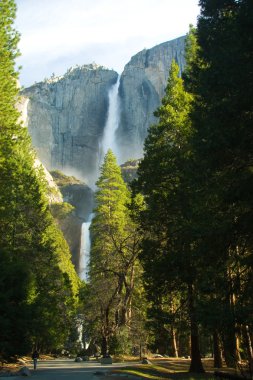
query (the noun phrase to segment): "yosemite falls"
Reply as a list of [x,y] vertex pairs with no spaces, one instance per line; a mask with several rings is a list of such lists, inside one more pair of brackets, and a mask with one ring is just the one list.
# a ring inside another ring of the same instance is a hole
[[106,122],[104,130],[103,138],[101,143],[100,154],[100,162],[102,163],[105,155],[110,148],[118,160],[120,157],[120,153],[116,141],[116,131],[119,125],[120,111],[120,100],[118,92],[119,92],[120,79],[120,75],[119,75],[116,82],[110,89],[108,93],[108,98],[109,102],[108,113]]
[[[100,146],[100,157],[99,162],[101,166],[105,155],[110,148],[118,160],[120,157],[119,149],[116,142],[116,132],[118,128],[119,124],[120,106],[119,90],[120,80],[120,75],[119,75],[115,84],[112,85],[108,92],[108,110],[107,119],[105,125],[103,136]],[[80,258],[79,271],[79,275],[82,280],[88,281],[88,277],[90,250],[91,243],[90,238],[90,229],[89,231],[93,216],[93,212],[89,216],[87,222],[82,223],[81,236]]]
[[[98,177],[98,168],[101,164],[107,151],[110,147],[117,158],[119,164],[123,164],[132,159],[141,159],[143,152],[143,145],[149,126],[157,121],[153,114],[159,105],[164,94],[170,67],[172,59],[179,63],[181,73],[185,64],[184,52],[185,42],[185,37],[180,37],[171,41],[164,42],[149,49],[144,49],[133,56],[126,64],[120,78],[116,71],[94,63],[74,66],[61,76],[55,76],[36,83],[20,91],[24,101],[20,106],[24,114],[24,118],[35,150],[40,161],[49,172],[58,170],[66,176],[63,185],[59,187],[62,194],[63,201],[70,203],[74,208],[72,216],[61,223],[61,228],[69,245],[76,270],[84,277],[87,270],[89,251],[85,246],[88,241],[88,231],[93,205],[94,184]],[[82,259],[80,255],[80,240],[82,244]]]

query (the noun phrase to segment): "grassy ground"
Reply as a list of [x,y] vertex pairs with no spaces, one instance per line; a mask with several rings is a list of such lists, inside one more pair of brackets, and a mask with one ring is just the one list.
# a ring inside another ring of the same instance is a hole
[[118,370],[113,370],[111,374],[115,380],[117,380],[117,378],[121,379],[125,376],[137,378],[141,379],[162,380],[214,380],[213,371],[214,371],[213,364],[213,360],[209,359],[203,359],[203,364],[206,372],[203,374],[195,374],[189,373],[190,359],[183,359],[165,358],[163,359],[150,359],[152,364],[141,364],[135,365]]

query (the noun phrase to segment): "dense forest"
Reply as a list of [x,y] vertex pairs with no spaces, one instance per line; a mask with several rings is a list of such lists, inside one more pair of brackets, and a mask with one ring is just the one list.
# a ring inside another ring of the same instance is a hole
[[161,105],[155,112],[157,123],[150,126],[144,147],[144,157],[140,160],[136,180],[126,183],[112,151],[107,151],[96,186],[94,218],[91,225],[92,243],[88,283],[79,281],[72,264],[68,246],[51,213],[47,195],[48,190],[42,171],[34,165],[35,156],[26,128],[22,127],[16,107],[18,97],[17,72],[15,66],[19,36],[13,27],[15,16],[15,2],[11,0],[0,0],[0,224],[0,315],[0,353],[3,358],[28,353],[35,347],[44,352],[57,352],[63,349],[81,354],[82,347],[77,345],[77,321],[82,324],[84,342],[89,344],[85,354],[141,354],[147,350],[176,357],[189,355],[191,359],[190,372],[204,372],[202,356],[213,356],[215,367],[238,367],[243,360],[253,372],[253,203],[253,156],[253,0],[199,0],[201,11],[196,28],[190,27],[185,48],[186,66],[181,77],[177,62],[172,62],[167,85]]
[[47,185],[41,168],[35,165],[35,157],[28,134],[27,129],[22,127],[19,114],[16,108],[19,90],[17,80],[18,76],[15,66],[15,59],[19,53],[16,47],[20,37],[13,27],[16,7],[14,1],[2,0],[0,5],[0,129],[0,242],[0,353],[2,358],[7,358],[17,354],[21,355],[30,352],[35,348],[47,351],[60,347],[67,341],[76,313],[78,303],[79,279],[71,262],[71,256],[68,246],[50,212],[47,194]]

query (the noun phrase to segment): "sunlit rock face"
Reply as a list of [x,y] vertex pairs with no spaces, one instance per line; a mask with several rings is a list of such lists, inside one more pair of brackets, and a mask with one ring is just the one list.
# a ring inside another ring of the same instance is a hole
[[22,92],[23,95],[29,98],[28,111],[28,129],[39,158],[48,169],[59,169],[67,173],[75,174],[79,178],[86,179],[91,176],[96,172],[98,163],[99,143],[102,136],[106,118],[108,106],[108,90],[117,80],[118,74],[112,70],[105,69],[101,66],[93,65],[87,65],[71,69],[62,77],[55,77],[33,85]]
[[[51,203],[65,201],[71,203],[76,211],[59,224],[72,251],[72,259],[79,273],[81,230],[82,223],[88,222],[93,206],[93,191],[86,185],[93,186],[98,177],[98,168],[104,153],[108,146],[108,136],[113,140],[115,151],[121,164],[127,161],[122,167],[122,172],[125,180],[130,183],[136,176],[138,160],[129,160],[135,158],[139,159],[142,155],[143,145],[149,126],[157,121],[152,114],[159,106],[164,95],[170,68],[173,59],[177,62],[182,72],[185,63],[184,56],[185,36],[172,41],[166,42],[149,49],[145,49],[134,56],[126,66],[120,78],[119,88],[115,85],[115,92],[110,91],[117,82],[118,73],[95,64],[72,68],[62,77],[52,77],[23,90],[20,108],[22,112],[24,125],[27,126],[32,139],[32,143],[42,164],[50,171],[58,169],[66,175],[74,176],[88,184],[76,183],[68,183],[58,184],[62,194],[59,199],[52,198]],[[112,129],[112,125],[116,130],[116,137]],[[52,190],[53,196],[57,192]]]
[[181,37],[174,40],[166,42],[149,49],[145,49],[132,57],[130,61],[125,67],[121,77],[121,81],[119,90],[121,107],[121,115],[119,127],[117,134],[117,139],[121,152],[121,161],[123,162],[130,158],[138,158],[142,156],[143,144],[145,138],[147,134],[148,127],[157,120],[152,114],[159,106],[165,90],[172,60],[174,59],[182,70],[185,64],[184,52],[185,42],[185,37]]
[[[98,174],[98,167],[101,162],[103,135],[107,120],[109,103],[108,92],[117,81],[118,75],[115,71],[106,69],[104,67],[93,64],[70,69],[63,77],[54,77],[34,85],[22,91],[23,95],[30,99],[27,108],[27,126],[39,158],[48,170],[58,169],[68,175],[73,175],[91,185],[96,181]],[[156,121],[153,113],[159,105],[164,94],[172,58],[179,64],[181,71],[185,63],[184,56],[185,37],[181,37],[172,41],[166,42],[149,49],[145,49],[132,57],[121,75],[117,102],[119,109],[118,126],[116,134],[115,144],[120,164],[132,158],[138,158],[142,156],[143,145],[149,126]]]
[[[50,173],[37,157],[36,156],[34,163],[34,167],[37,168],[41,169],[44,175],[46,181],[48,185],[47,197],[50,204],[55,203],[59,203],[63,202],[63,198],[61,192],[60,192],[58,187],[54,181]],[[17,110],[20,112],[20,116],[18,121],[21,123],[21,127],[27,127],[28,120],[27,113],[28,108],[29,98],[28,98],[24,96],[20,96],[16,105]]]

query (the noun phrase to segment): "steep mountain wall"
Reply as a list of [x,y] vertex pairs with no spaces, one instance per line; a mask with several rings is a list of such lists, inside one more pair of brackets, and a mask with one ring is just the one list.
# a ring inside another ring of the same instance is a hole
[[[71,69],[62,77],[52,77],[48,80],[38,83],[22,91],[22,101],[20,105],[27,126],[39,159],[48,170],[60,169],[64,174],[73,175],[89,184],[94,184],[98,174],[98,168],[101,158],[101,144],[109,108],[108,90],[117,82],[118,74],[114,71],[92,64]],[[172,59],[176,60],[182,70],[184,66],[184,48],[185,38],[181,37],[172,41],[166,42],[149,49],[144,50],[133,56],[125,68],[121,76],[118,96],[116,104],[120,104],[120,111],[119,124],[116,133],[116,144],[120,162],[128,161],[122,168],[125,180],[130,181],[136,176],[137,164],[128,158],[140,158],[142,154],[143,144],[148,128],[155,120],[153,113],[159,105],[165,89]],[[75,268],[79,271],[80,256],[81,227],[83,222],[87,221],[93,206],[93,191],[83,183],[66,183],[62,185],[58,184],[62,194],[63,200],[75,206],[75,211],[59,222],[70,247]],[[58,200],[52,199],[52,203]]]
[[61,192],[64,202],[67,202],[73,206],[74,210],[68,215],[62,218],[60,213],[57,218],[57,212],[53,213],[59,225],[70,248],[72,255],[72,261],[78,273],[80,272],[80,258],[81,236],[82,223],[87,222],[89,216],[93,209],[94,202],[93,191],[84,183],[72,176],[69,177],[58,171],[52,171],[51,174],[55,184],[57,185]]
[[159,105],[165,89],[171,63],[173,59],[177,62],[182,72],[185,62],[184,55],[185,37],[178,37],[180,38],[160,44],[150,49],[145,49],[132,57],[130,61],[125,67],[121,77],[121,81],[119,90],[121,101],[121,119],[117,134],[117,138],[121,153],[121,163],[130,158],[138,158],[142,156],[143,143],[149,126],[156,121],[153,113]]
[[99,147],[99,143],[103,133],[103,128],[106,120],[108,105],[108,89],[116,82],[118,75],[115,71],[106,69],[101,66],[93,65],[84,65],[84,66],[71,69],[62,77],[52,78],[43,82],[37,83],[22,91],[23,95],[29,98],[28,108],[27,112],[28,118],[28,129],[39,158],[48,169],[59,169],[67,173],[74,173],[80,178],[85,179],[91,177],[97,170]]
[[[50,170],[59,169],[69,176],[73,174],[89,184],[94,183],[97,177],[100,158],[100,147],[108,112],[108,91],[117,80],[118,74],[114,71],[92,64],[70,69],[63,77],[57,78],[53,77],[23,90],[23,95],[29,98],[27,113],[27,125],[32,138],[32,142],[42,163]],[[172,41],[166,42],[149,49],[145,49],[132,57],[121,76],[119,91],[120,115],[119,126],[116,133],[118,150],[121,163],[131,158],[140,158],[142,154],[142,149],[149,125],[155,122],[153,113],[159,105],[165,89],[172,59],[176,60],[182,70],[184,63],[184,49],[185,37],[181,37]]]

